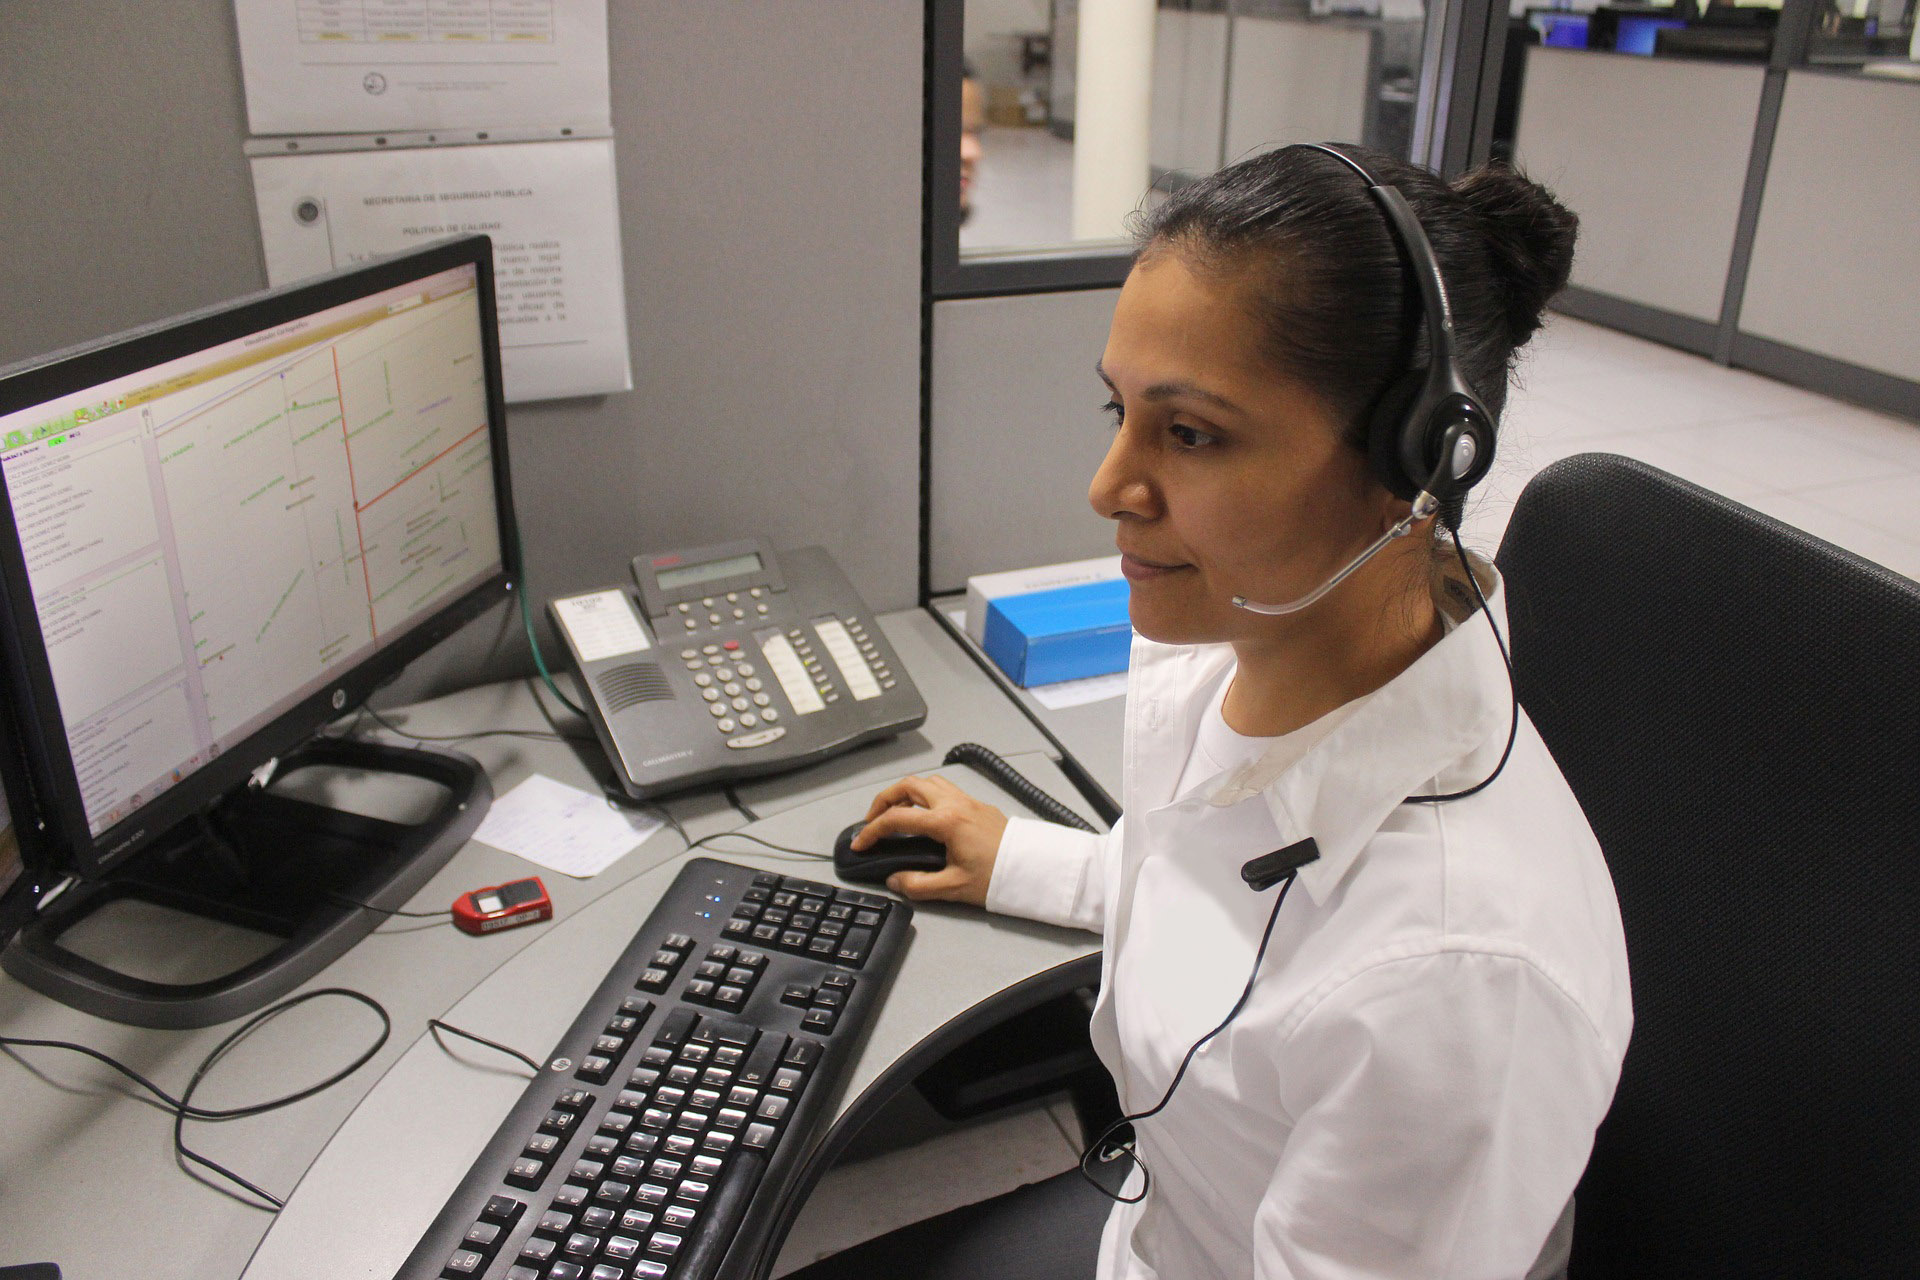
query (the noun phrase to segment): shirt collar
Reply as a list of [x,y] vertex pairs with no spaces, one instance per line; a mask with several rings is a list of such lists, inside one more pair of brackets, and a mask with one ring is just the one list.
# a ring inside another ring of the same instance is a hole
[[1396,807],[1412,794],[1444,793],[1474,785],[1492,765],[1490,747],[1502,744],[1511,712],[1511,678],[1487,623],[1489,614],[1504,627],[1504,598],[1497,570],[1477,556],[1473,562],[1487,599],[1488,612],[1475,612],[1386,685],[1359,701],[1338,725],[1291,766],[1283,754],[1276,771],[1262,759],[1224,776],[1208,796],[1209,803],[1226,804],[1263,795],[1283,845],[1313,836],[1321,857],[1298,873],[1302,885],[1318,904],[1335,891],[1361,850]]

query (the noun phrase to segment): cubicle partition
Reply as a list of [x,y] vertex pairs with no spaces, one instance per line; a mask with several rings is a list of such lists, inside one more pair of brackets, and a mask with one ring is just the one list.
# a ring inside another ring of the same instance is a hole
[[1083,497],[1110,440],[1110,424],[1097,408],[1106,394],[1092,368],[1102,350],[1118,290],[1105,289],[944,301],[933,306],[930,480],[930,587],[934,596],[962,589],[969,575],[1112,554],[1112,526],[1094,513]]
[[[1764,67],[1540,47],[1526,49],[1525,94],[1514,147],[1516,161],[1579,213],[1583,225],[1571,282],[1579,290],[1635,303],[1661,315],[1644,317],[1653,336],[1702,353],[1711,353],[1733,254]],[[1566,308],[1580,313],[1578,296]]]
[[1920,415],[1920,236],[1915,230],[1920,190],[1920,82],[1804,70],[1788,74],[1733,352],[1737,362],[1798,381],[1829,380],[1852,398],[1906,403],[1910,416]]
[[1526,48],[1512,152],[1517,163],[1554,188],[1583,221],[1571,286],[1556,304],[1563,311],[1871,406],[1920,419],[1920,351],[1911,296],[1920,283],[1920,242],[1910,230],[1920,195],[1920,169],[1911,161],[1920,140],[1920,64],[1886,52],[1872,38],[1836,36],[1807,0],[1790,0],[1780,17],[1768,60],[1711,61],[1698,58],[1535,46]]

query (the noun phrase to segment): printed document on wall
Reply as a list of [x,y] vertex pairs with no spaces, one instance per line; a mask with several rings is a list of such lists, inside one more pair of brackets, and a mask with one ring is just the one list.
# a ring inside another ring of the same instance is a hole
[[602,133],[611,127],[606,0],[235,0],[250,128],[253,134],[336,133],[559,125]]
[[274,287],[457,234],[484,233],[492,237],[506,399],[525,401],[632,389],[611,139],[573,140],[256,156],[250,161],[269,278]]

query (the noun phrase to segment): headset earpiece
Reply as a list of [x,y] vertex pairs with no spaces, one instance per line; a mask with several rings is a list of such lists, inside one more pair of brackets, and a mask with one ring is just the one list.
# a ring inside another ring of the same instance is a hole
[[1375,403],[1369,418],[1367,438],[1369,462],[1374,475],[1398,498],[1411,501],[1427,477],[1424,472],[1414,479],[1403,459],[1409,417],[1425,388],[1426,373],[1425,369],[1408,372],[1391,381]]
[[1330,144],[1294,144],[1326,154],[1355,172],[1366,184],[1405,260],[1411,281],[1418,291],[1427,335],[1428,368],[1410,370],[1391,381],[1377,400],[1368,420],[1368,456],[1375,475],[1396,496],[1411,501],[1423,488],[1442,500],[1457,499],[1490,470],[1496,440],[1492,418],[1457,366],[1451,311],[1437,259],[1425,231],[1402,192],[1378,180],[1363,164]]

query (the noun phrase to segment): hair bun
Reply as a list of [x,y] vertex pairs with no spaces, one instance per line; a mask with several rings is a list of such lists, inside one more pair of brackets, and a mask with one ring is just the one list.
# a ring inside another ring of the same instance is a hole
[[1549,190],[1504,163],[1492,163],[1470,172],[1451,184],[1456,195],[1480,216],[1486,227],[1491,266],[1503,286],[1508,333],[1514,348],[1523,345],[1540,327],[1547,302],[1568,282],[1579,225],[1579,217],[1560,203]]

